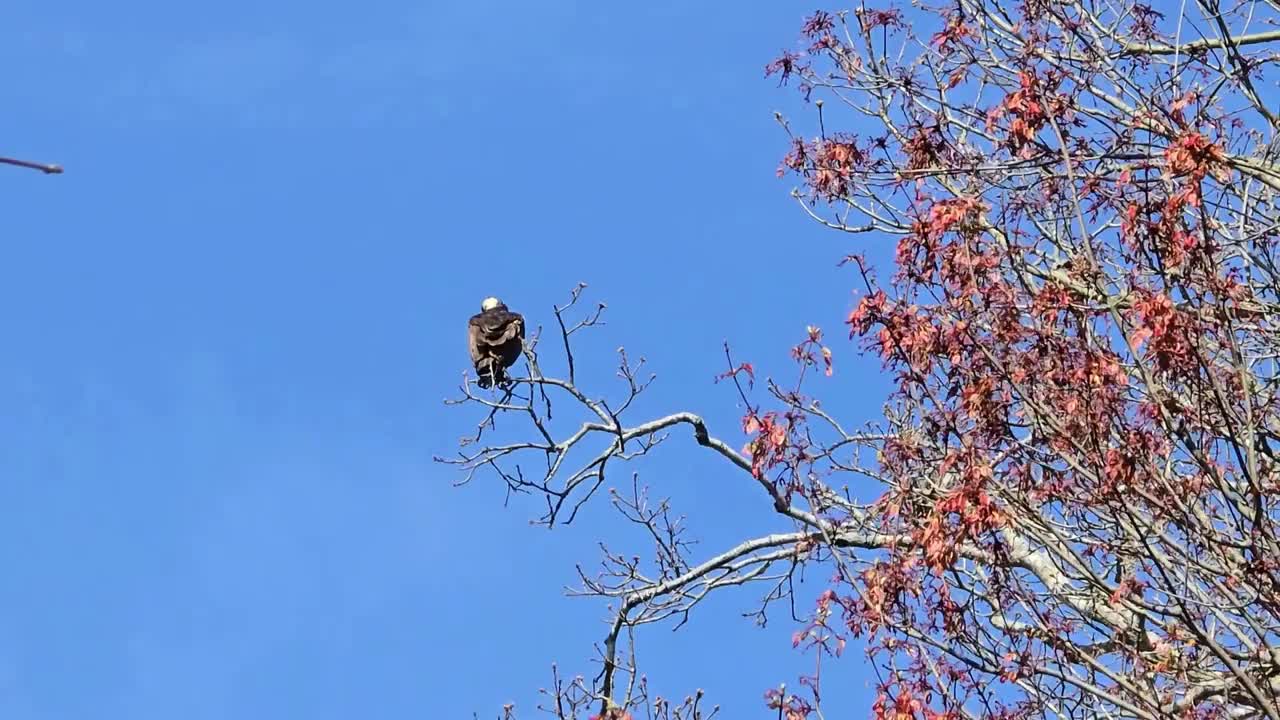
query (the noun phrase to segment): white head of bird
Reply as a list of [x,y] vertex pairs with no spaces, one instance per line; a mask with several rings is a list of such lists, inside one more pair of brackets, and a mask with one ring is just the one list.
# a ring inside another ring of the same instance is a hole
[[502,301],[496,297],[487,297],[482,301],[481,306],[482,312],[486,312],[502,305]]

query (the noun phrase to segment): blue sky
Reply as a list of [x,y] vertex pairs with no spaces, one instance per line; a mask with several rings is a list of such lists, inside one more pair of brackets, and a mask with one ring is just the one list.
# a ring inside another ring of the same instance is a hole
[[[553,661],[582,672],[604,630],[602,605],[561,596],[577,562],[595,562],[594,540],[611,527],[603,505],[572,528],[550,532],[527,526],[538,506],[527,499],[505,509],[495,483],[451,488],[455,475],[435,463],[477,419],[471,410],[444,407],[467,365],[462,326],[484,296],[497,293],[537,324],[578,280],[610,306],[609,325],[582,349],[581,362],[605,374],[621,344],[661,375],[645,411],[698,410],[733,444],[742,442],[732,390],[712,383],[725,339],[760,368],[786,373],[788,349],[812,322],[830,328],[838,364],[829,397],[854,420],[875,417],[884,392],[876,360],[856,360],[839,324],[852,304],[853,277],[834,263],[859,244],[809,223],[773,172],[786,147],[772,111],[798,109],[794,95],[762,77],[763,65],[795,40],[807,7],[791,3],[369,2],[59,3],[7,2],[0,51],[7,73],[0,154],[64,164],[62,177],[0,167],[7,233],[0,270],[0,318],[7,337],[0,361],[0,714],[15,719],[490,717],[509,700],[530,711]],[[743,592],[714,601],[679,634],[654,628],[643,642],[658,690],[676,694],[701,686],[734,717],[763,717],[762,692],[806,669],[783,619],[761,632],[740,618],[759,593]],[[683,438],[642,469],[648,482],[678,500],[711,555],[724,542],[780,527],[752,490]],[[855,653],[836,670],[848,703],[866,700],[868,671]]]

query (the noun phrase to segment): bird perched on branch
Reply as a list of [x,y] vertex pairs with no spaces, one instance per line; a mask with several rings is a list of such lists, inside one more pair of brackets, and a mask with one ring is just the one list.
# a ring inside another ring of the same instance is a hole
[[481,312],[471,317],[468,324],[468,342],[470,355],[479,377],[478,384],[482,389],[506,382],[505,370],[515,363],[521,354],[525,332],[523,315],[509,311],[506,305],[497,297],[488,297],[481,303]]

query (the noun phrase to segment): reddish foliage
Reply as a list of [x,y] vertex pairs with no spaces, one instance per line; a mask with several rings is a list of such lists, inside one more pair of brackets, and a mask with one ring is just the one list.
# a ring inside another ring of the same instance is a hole
[[966,22],[964,16],[958,13],[954,13],[949,16],[943,29],[933,35],[929,43],[944,53],[950,53],[962,47],[967,47],[970,41],[978,37],[978,33],[971,24]]
[[[1146,5],[1132,2],[1116,17],[1148,51],[1092,33],[1109,22],[1091,4],[1028,2],[1012,21],[969,1],[936,15],[936,29],[898,54],[881,40],[908,23],[894,10],[859,10],[852,40],[810,48],[802,76],[806,91],[878,115],[884,134],[796,139],[781,168],[834,210],[827,224],[897,237],[896,272],[889,287],[875,282],[862,258],[862,295],[845,322],[895,375],[898,390],[874,471],[886,487],[876,504],[835,513],[848,532],[879,532],[882,555],[845,560],[807,627],[862,636],[890,679],[879,686],[874,717],[1026,717],[1069,694],[1100,713],[1214,717],[1223,701],[1245,715],[1273,690],[1244,689],[1228,666],[1270,661],[1202,648],[1203,637],[1234,648],[1280,634],[1279,470],[1270,448],[1280,375],[1269,360],[1280,353],[1277,230],[1263,207],[1280,187],[1246,118],[1270,117],[1237,72],[1189,50],[1172,66],[1162,29],[1167,18]],[[1062,687],[1056,679],[1102,665],[1116,673],[1098,687]],[[806,25],[806,37],[840,35],[825,12]],[[783,467],[780,455],[758,454],[763,471]],[[814,462],[797,469],[793,457],[786,471],[815,477]],[[827,457],[809,431],[808,458]],[[799,483],[819,503],[823,482]],[[1190,571],[1177,557],[1214,559]],[[1231,629],[1205,623],[1207,606]],[[1211,682],[1237,685],[1229,701]],[[785,400],[793,411],[809,401],[794,394]],[[1258,75],[1258,62],[1230,61]]]

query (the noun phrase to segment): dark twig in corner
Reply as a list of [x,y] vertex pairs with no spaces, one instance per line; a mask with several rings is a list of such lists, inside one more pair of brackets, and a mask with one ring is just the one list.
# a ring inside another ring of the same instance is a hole
[[63,169],[60,165],[54,164],[44,164],[4,157],[0,157],[0,163],[39,170],[46,174],[63,174]]

